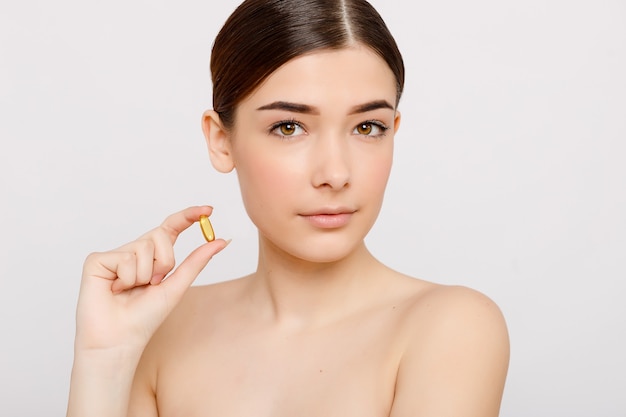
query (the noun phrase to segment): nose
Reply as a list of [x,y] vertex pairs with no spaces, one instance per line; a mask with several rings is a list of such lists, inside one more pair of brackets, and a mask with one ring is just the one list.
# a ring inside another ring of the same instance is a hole
[[349,186],[351,178],[351,166],[349,144],[347,138],[336,135],[325,135],[324,139],[319,137],[315,144],[315,149],[313,153],[312,174],[312,182],[315,188],[327,188],[335,190],[339,190]]

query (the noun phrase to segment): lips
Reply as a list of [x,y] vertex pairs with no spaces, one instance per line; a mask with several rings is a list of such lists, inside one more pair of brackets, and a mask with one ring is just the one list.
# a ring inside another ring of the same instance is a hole
[[325,208],[301,214],[299,215],[302,217],[314,226],[319,228],[328,229],[340,228],[348,224],[351,218],[356,211],[353,209],[338,207],[340,208]]

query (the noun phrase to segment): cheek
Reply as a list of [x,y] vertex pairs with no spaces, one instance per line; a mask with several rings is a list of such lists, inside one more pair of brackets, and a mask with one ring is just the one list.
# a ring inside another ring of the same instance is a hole
[[362,175],[367,187],[372,191],[383,192],[386,187],[389,178],[393,160],[393,155],[392,150],[385,150],[387,151],[378,154],[370,155],[370,158],[367,158],[367,163],[361,163],[360,166],[363,173]]
[[278,203],[282,199],[292,194],[292,190],[297,189],[295,179],[299,171],[296,167],[292,167],[287,161],[258,153],[252,153],[244,156],[239,159],[239,167],[236,167],[240,185],[243,201],[250,214],[250,210],[266,208]]

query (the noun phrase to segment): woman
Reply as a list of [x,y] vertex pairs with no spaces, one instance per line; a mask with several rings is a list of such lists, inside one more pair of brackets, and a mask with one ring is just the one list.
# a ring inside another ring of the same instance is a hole
[[497,416],[508,365],[509,346],[505,322],[497,306],[485,296],[468,288],[443,286],[409,277],[384,266],[367,249],[363,241],[379,213],[392,162],[394,136],[400,125],[398,106],[404,82],[404,65],[396,44],[378,13],[365,0],[245,0],[228,19],[214,42],[211,60],[214,109],[204,113],[202,124],[213,166],[222,173],[236,170],[246,211],[259,230],[258,268],[248,276],[207,286],[189,286],[212,257],[228,245],[220,238],[195,249],[174,271],[173,246],[179,233],[213,210],[207,206],[191,207],[167,218],[163,224],[133,242],[109,252],[92,254],[85,261],[77,314],[77,329],[68,416],[359,416]]

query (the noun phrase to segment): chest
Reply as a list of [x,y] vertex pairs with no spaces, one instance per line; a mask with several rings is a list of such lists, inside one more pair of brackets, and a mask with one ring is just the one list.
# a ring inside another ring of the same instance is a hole
[[398,343],[393,326],[372,322],[354,326],[337,326],[317,331],[294,334],[257,329],[232,328],[214,329],[206,337],[174,343],[172,351],[160,368],[157,386],[157,399],[161,417],[189,416],[253,416],[258,417],[357,416],[362,417],[387,416],[393,400],[395,381],[400,355]]

